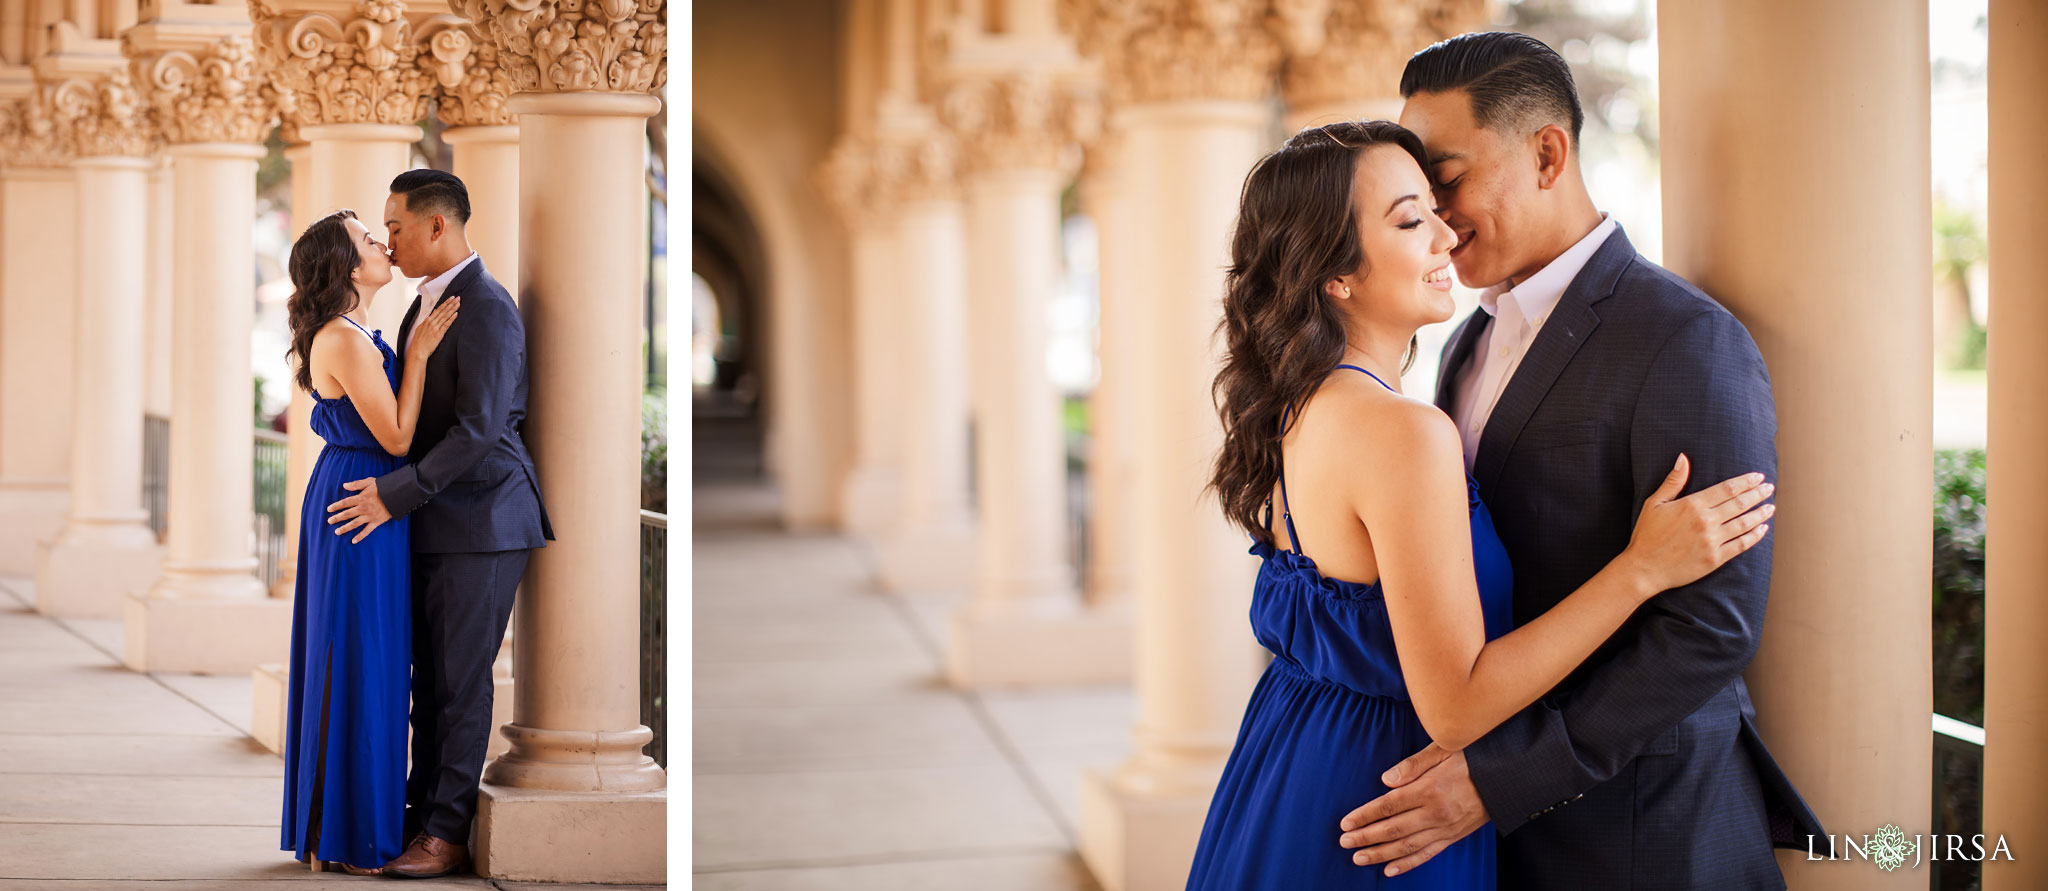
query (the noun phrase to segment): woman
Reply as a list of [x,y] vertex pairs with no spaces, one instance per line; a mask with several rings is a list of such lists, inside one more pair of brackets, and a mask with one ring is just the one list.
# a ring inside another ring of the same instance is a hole
[[[1302,131],[1252,169],[1243,191],[1223,305],[1229,355],[1215,383],[1226,435],[1212,483],[1229,518],[1249,532],[1262,563],[1253,592],[1253,631],[1275,657],[1256,687],[1205,822],[1188,885],[1190,889],[1403,887],[1489,889],[1494,888],[1494,833],[1482,828],[1398,879],[1356,866],[1339,841],[1341,819],[1357,805],[1387,792],[1380,773],[1432,742],[1455,753],[1559,683],[1651,595],[1698,579],[1763,538],[1770,490],[1755,473],[1674,501],[1686,478],[1684,458],[1644,507],[1627,550],[1557,607],[1511,632],[1511,568],[1463,461],[1457,429],[1437,406],[1401,395],[1396,385],[1417,328],[1452,316],[1449,253],[1457,238],[1433,213],[1421,142],[1390,122],[1348,122]],[[1272,524],[1276,493],[1282,523]]]
[[404,463],[419,411],[426,362],[455,318],[459,298],[450,298],[412,332],[401,379],[391,347],[363,325],[375,293],[393,277],[389,253],[350,210],[340,210],[310,225],[292,248],[289,271],[295,290],[287,302],[298,385],[315,399],[309,427],[326,442],[311,473],[302,507],[296,578],[281,845],[320,872],[324,861],[336,861],[350,874],[373,875],[401,852],[411,651],[409,533],[405,517],[345,540],[328,531],[326,506],[348,495],[342,483],[382,475]]

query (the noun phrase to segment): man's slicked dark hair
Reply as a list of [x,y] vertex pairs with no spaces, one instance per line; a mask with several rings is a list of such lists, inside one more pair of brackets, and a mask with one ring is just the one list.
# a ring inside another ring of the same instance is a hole
[[471,213],[469,198],[466,188],[460,179],[448,172],[427,168],[405,171],[393,180],[390,187],[392,193],[406,196],[405,206],[408,212],[422,215],[437,213],[466,225]]
[[1399,88],[1404,100],[1418,93],[1434,93],[1462,89],[1470,96],[1474,120],[1479,126],[1498,131],[1520,126],[1533,128],[1542,124],[1568,122],[1573,144],[1577,145],[1584,117],[1568,63],[1541,40],[1517,32],[1472,32],[1438,42],[1414,54],[1406,65]]

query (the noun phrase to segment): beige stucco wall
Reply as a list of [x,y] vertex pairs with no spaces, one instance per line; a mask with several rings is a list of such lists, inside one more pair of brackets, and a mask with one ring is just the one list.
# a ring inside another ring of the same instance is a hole
[[848,250],[836,220],[827,213],[814,175],[839,131],[841,5],[827,0],[762,0],[746,3],[700,4],[693,9],[693,154],[730,182],[760,234],[768,271],[761,319],[768,327],[764,360],[767,415],[767,462],[781,492],[783,519],[794,528],[836,525],[840,512],[839,485],[852,460],[852,392]]

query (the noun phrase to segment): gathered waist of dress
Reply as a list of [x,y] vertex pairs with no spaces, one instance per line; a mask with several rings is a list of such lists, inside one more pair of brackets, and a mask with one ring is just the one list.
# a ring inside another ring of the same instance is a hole
[[1326,687],[1359,698],[1383,701],[1400,705],[1404,707],[1413,707],[1409,697],[1362,691],[1356,688],[1313,673],[1293,659],[1284,655],[1275,654],[1272,663],[1272,669],[1281,673],[1311,684]]

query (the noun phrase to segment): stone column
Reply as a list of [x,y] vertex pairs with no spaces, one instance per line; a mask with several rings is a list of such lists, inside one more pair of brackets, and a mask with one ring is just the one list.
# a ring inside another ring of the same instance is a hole
[[170,165],[168,159],[158,154],[148,176],[147,247],[145,297],[147,323],[145,327],[145,414],[168,418],[172,410],[171,351],[172,256],[173,224]]
[[246,27],[221,26],[230,36],[210,36],[195,28],[162,28],[148,21],[127,37],[137,76],[162,130],[172,160],[174,231],[174,407],[171,427],[169,549],[162,579],[144,596],[130,596],[126,611],[124,660],[132,669],[234,673],[286,657],[290,642],[291,603],[266,596],[251,553],[253,440],[249,404],[252,376],[247,347],[253,309],[251,228],[256,164],[264,152],[260,144],[273,125],[274,111],[258,77]]
[[644,120],[662,107],[649,93],[665,82],[664,3],[564,5],[546,2],[523,11],[498,0],[460,0],[455,4],[497,48],[520,90],[506,105],[520,120],[521,243],[548,246],[525,254],[521,276],[532,388],[527,436],[559,539],[535,553],[514,611],[521,635],[514,653],[518,684],[513,723],[502,728],[511,748],[485,767],[476,823],[475,862],[479,875],[562,882],[656,882],[665,875],[666,773],[642,751],[653,735],[638,719],[638,542],[640,402],[644,384],[638,353],[645,264]]
[[[2048,433],[2040,408],[2048,403],[2048,307],[2030,294],[2041,265],[2035,247],[2048,237],[2048,174],[2040,165],[2038,148],[2048,136],[2048,106],[2043,105],[2043,84],[2048,84],[2048,11],[2037,4],[1995,0],[1990,4],[1989,169],[1994,187],[1990,190],[1988,220],[1991,308],[1997,323],[1990,336],[1988,479],[1996,494],[1987,498],[1985,746],[1983,772],[1983,824],[1987,850],[2001,833],[2012,851],[2039,851],[2048,845],[2048,773],[2039,756],[2048,749],[2048,653],[2039,644],[2048,629],[2048,605],[2039,594],[2048,572],[2048,550],[2038,545],[2048,534],[2048,470],[2032,457]],[[1985,862],[1982,875],[1985,891],[2017,891],[2048,885],[2048,863],[2024,855],[2016,861]]]
[[37,570],[39,545],[64,528],[70,499],[74,305],[76,266],[75,180],[71,167],[72,137],[56,118],[54,86],[37,83],[13,94],[0,120],[0,140],[6,145],[4,168],[0,168],[0,575],[33,576]]
[[[1758,344],[1775,386],[1780,472],[1773,589],[1761,649],[1746,673],[1763,739],[1829,832],[1861,837],[1893,823],[1910,835],[1930,833],[1931,651],[1927,585],[1931,570],[1930,252],[1929,93],[1926,5],[1918,0],[1819,0],[1802,4],[1733,0],[1712,5],[1668,1],[1659,6],[1665,262],[1740,317]],[[1782,851],[1778,859],[1792,887],[1822,889],[1925,887],[1925,875],[1809,861],[1804,851]],[[1771,206],[1771,224],[1758,226],[1755,213]]]
[[852,353],[855,401],[855,433],[854,464],[842,488],[842,519],[846,532],[869,538],[886,532],[901,510],[902,380],[897,341],[903,298],[896,284],[899,270],[893,237],[893,211],[879,181],[874,148],[868,140],[849,136],[836,147],[819,175],[821,189],[829,196],[845,225],[851,261],[850,287],[854,326]]
[[1016,65],[990,77],[971,73],[950,85],[943,99],[943,116],[963,145],[973,288],[970,301],[976,495],[979,526],[977,571],[971,600],[950,619],[947,674],[955,685],[982,686],[1114,681],[1129,678],[1129,624],[1097,621],[1083,609],[1068,556],[1067,479],[1061,400],[1046,371],[1047,317],[1059,266],[1060,192],[1070,177],[1078,139],[1092,134],[1097,107],[1091,84],[1080,78],[1072,48],[1050,33],[1033,37],[1006,34],[963,41],[953,49],[962,68],[1002,47]]
[[[314,403],[310,395],[293,383],[289,383],[290,401],[287,412],[287,465],[284,538],[285,548],[271,592],[272,597],[288,598],[294,595],[303,498],[312,469],[325,442],[310,429],[310,417]],[[291,210],[290,237],[295,240],[323,213],[315,198],[315,175],[311,147],[302,141],[295,125],[288,123],[280,129],[287,144],[283,154],[291,169]],[[275,688],[280,697],[286,692],[280,684]],[[283,672],[283,665],[264,667]]]
[[897,523],[876,546],[880,580],[884,587],[899,592],[959,591],[973,583],[975,559],[975,523],[967,502],[969,385],[967,307],[969,291],[965,211],[957,183],[954,144],[933,122],[912,119],[894,123],[885,135],[882,165],[901,199],[895,230],[897,285],[902,296],[897,340],[901,363],[902,497]]
[[1129,171],[1120,134],[1102,135],[1089,147],[1082,175],[1081,198],[1084,211],[1092,219],[1097,237],[1097,355],[1098,379],[1090,395],[1087,458],[1089,502],[1089,558],[1084,581],[1085,600],[1091,608],[1130,611],[1133,597],[1136,531],[1133,509],[1139,455],[1135,452],[1136,346],[1146,322],[1136,298],[1143,286],[1143,270],[1134,240],[1137,213],[1130,200]]
[[78,158],[73,163],[77,189],[77,292],[73,351],[74,371],[70,515],[64,530],[40,554],[36,583],[37,609],[51,616],[118,617],[129,595],[147,590],[159,577],[163,556],[141,501],[146,298],[147,219],[149,175],[154,166],[151,126],[120,56],[111,57],[117,67],[96,78],[75,77],[57,87],[56,98],[63,125],[72,130]]
[[1126,139],[1134,247],[1143,265],[1134,299],[1147,322],[1135,340],[1136,396],[1131,418],[1140,460],[1136,483],[1136,752],[1123,766],[1084,777],[1080,847],[1084,860],[1110,891],[1182,888],[1207,808],[1263,659],[1245,619],[1256,562],[1246,554],[1246,536],[1228,524],[1213,498],[1202,495],[1222,433],[1209,391],[1220,362],[1214,341],[1228,244],[1244,176],[1267,145],[1271,117],[1266,98],[1279,55],[1275,40],[1261,25],[1265,3],[1235,2],[1172,2],[1135,9],[1119,4],[1096,4],[1081,30],[1102,56],[1117,117],[1111,124]]

